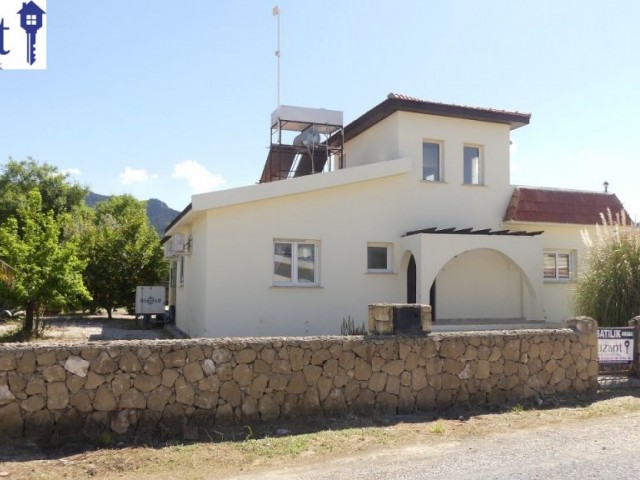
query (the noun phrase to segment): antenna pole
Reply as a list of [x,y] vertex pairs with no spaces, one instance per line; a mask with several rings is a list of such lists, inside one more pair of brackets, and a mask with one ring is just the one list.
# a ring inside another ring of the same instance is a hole
[[280,95],[280,74],[281,70],[280,59],[281,55],[280,48],[280,15],[281,11],[277,5],[273,9],[273,16],[277,16],[277,49],[275,53],[277,60],[277,106],[279,110],[281,104]]

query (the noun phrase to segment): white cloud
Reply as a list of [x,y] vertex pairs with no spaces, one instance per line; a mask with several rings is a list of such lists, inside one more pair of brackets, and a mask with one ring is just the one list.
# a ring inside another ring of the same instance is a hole
[[212,173],[203,165],[196,161],[191,160],[187,160],[174,165],[172,178],[177,179],[182,179],[186,180],[193,193],[203,193],[217,189],[226,183],[223,177],[217,174]]
[[143,169],[135,169],[127,166],[123,172],[119,174],[120,183],[124,185],[129,185],[135,183],[139,183],[148,181],[151,178],[147,171]]
[[61,173],[70,175],[71,176],[80,176],[81,174],[81,170],[77,168],[71,167],[73,168],[69,168],[61,170]]

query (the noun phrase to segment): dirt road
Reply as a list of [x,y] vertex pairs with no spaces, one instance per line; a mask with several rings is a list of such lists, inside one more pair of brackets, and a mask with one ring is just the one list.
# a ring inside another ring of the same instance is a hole
[[421,444],[383,452],[379,451],[358,456],[341,458],[320,464],[308,464],[304,466],[257,472],[227,478],[238,479],[258,478],[262,480],[281,479],[347,480],[362,479],[372,480],[385,479],[546,479],[640,479],[640,411],[615,417],[594,418],[577,423],[549,425],[539,429],[521,430],[512,433],[498,434],[482,437],[469,437],[459,441],[443,441],[429,445]]

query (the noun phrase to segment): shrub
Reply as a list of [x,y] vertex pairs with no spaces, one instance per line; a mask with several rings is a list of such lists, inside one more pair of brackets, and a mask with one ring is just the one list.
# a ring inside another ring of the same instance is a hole
[[591,238],[586,231],[583,235],[587,248],[587,255],[578,279],[574,297],[576,314],[593,317],[602,326],[626,326],[629,319],[640,314],[640,229],[628,221],[624,212],[613,217],[610,211],[607,216],[602,215],[604,225],[598,225],[595,239]]

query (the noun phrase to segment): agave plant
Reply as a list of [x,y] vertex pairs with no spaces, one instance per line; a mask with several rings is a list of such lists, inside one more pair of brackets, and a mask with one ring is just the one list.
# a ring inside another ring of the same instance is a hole
[[356,326],[354,321],[352,317],[349,316],[345,318],[343,317],[341,328],[341,335],[345,336],[350,335],[366,335],[366,329],[364,321],[361,326]]
[[597,225],[595,239],[586,232],[582,232],[587,248],[587,255],[582,269],[579,274],[574,295],[575,310],[578,315],[585,315],[596,319],[601,326],[626,326],[629,319],[640,314],[640,228],[628,220],[624,211],[614,216],[609,211],[607,215],[602,215],[602,225]]

